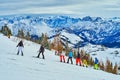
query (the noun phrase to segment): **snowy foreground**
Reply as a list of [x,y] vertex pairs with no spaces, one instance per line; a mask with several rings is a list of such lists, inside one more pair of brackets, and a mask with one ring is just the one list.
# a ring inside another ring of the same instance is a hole
[[[110,73],[104,72],[100,70],[95,70],[91,68],[87,68],[78,66],[75,65],[75,61],[73,65],[59,62],[59,57],[54,55],[54,52],[47,50],[45,50],[45,60],[32,57],[35,56],[38,54],[37,52],[40,46],[34,43],[28,41],[24,41],[24,56],[19,55],[16,55],[17,51],[17,50],[16,46],[18,42],[14,40],[14,38],[9,39],[6,37],[0,34],[0,80],[120,80],[120,75],[115,75]],[[67,57],[66,58],[67,60]]]

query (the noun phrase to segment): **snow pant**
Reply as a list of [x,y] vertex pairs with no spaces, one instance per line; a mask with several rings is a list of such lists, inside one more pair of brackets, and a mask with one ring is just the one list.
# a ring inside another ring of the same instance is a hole
[[98,69],[98,64],[94,64],[94,69]]
[[45,59],[44,54],[44,52],[40,51],[37,57],[39,58],[39,57],[42,52],[42,56],[44,60]]
[[82,63],[82,62],[80,58],[76,58],[76,64],[77,66],[79,64],[81,67]]
[[20,51],[22,56],[23,56],[23,47],[18,46],[18,50],[17,55],[19,55]]
[[69,57],[67,63],[69,63],[69,58],[71,60],[71,64],[73,64],[72,57]]
[[64,55],[60,55],[60,62],[64,61],[65,63],[65,59]]
[[88,65],[87,60],[83,59],[83,66],[88,67]]

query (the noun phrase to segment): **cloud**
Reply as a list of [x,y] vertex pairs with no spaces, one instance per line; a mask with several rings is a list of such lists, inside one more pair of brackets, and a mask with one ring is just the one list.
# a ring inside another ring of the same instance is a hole
[[[111,17],[116,16],[116,13],[115,11],[119,11],[120,10],[119,1],[120,0],[63,0],[65,1],[57,0],[3,0],[1,1],[0,2],[0,15],[1,15],[5,14],[3,15],[16,14],[30,14],[28,13],[37,14],[67,14],[83,16],[89,15],[90,16],[96,16],[107,17],[105,16]],[[118,13],[117,16],[119,16],[120,16],[119,13],[120,12],[116,12]],[[108,13],[109,11],[109,15]]]

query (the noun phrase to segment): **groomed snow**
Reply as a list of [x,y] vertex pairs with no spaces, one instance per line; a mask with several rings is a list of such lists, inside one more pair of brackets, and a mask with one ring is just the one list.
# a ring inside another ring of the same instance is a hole
[[[75,61],[73,65],[59,62],[59,57],[54,55],[54,51],[45,50],[45,60],[32,57],[35,56],[39,53],[36,52],[39,50],[40,45],[27,41],[24,40],[24,56],[18,55],[16,55],[17,51],[16,44],[17,46],[18,41],[16,41],[16,38],[12,37],[13,38],[9,39],[6,37],[0,34],[0,69],[0,80],[120,80],[120,75],[115,75],[110,73],[104,72],[100,70],[95,70],[89,67],[89,68],[82,67],[78,66],[75,65]],[[67,60],[67,57],[66,58]]]

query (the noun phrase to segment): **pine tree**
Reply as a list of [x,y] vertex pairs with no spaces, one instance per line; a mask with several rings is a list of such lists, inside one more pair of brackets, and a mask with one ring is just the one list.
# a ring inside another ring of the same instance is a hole
[[82,61],[85,54],[83,50],[80,51],[80,57]]
[[44,34],[43,32],[40,39],[40,43],[43,44]]
[[58,42],[58,52],[62,52],[63,48],[63,46],[61,40]]
[[12,34],[10,29],[8,29],[8,37],[9,39]]
[[50,45],[51,49],[54,49],[54,44],[52,42]]
[[111,72],[112,74],[113,68],[112,61],[110,65]]
[[58,34],[55,38],[54,36],[54,39],[51,45],[52,45],[53,49],[57,50],[59,52],[57,53],[62,52],[63,48],[62,42]]
[[55,50],[57,50],[57,42],[55,36],[54,39],[52,43],[51,44],[51,48]]
[[99,64],[100,69],[104,71],[105,70],[103,61],[102,60]]
[[27,32],[26,37],[27,40],[30,40],[30,34],[31,33]]
[[113,74],[118,74],[118,66],[116,62],[112,71]]
[[49,47],[50,43],[49,45],[47,34],[43,34],[43,32],[40,40],[40,41],[43,46],[48,49],[49,49]]
[[73,53],[73,57],[76,58],[76,51],[74,49]]
[[44,37],[44,40],[43,38],[44,42],[43,40],[44,45],[48,50],[49,48],[49,44],[47,34],[45,34]]
[[4,35],[9,37],[10,39],[10,35],[12,35],[11,31],[8,27],[6,23],[3,27],[2,25],[2,28],[0,32],[4,34]]
[[66,42],[65,48],[66,56],[67,56],[70,50],[69,46],[68,45],[68,39]]
[[94,64],[94,62],[91,56],[89,64],[91,66],[95,65]]
[[85,56],[87,54],[88,55],[88,59],[87,60],[89,66],[90,64],[90,54],[85,53]]
[[18,37],[20,37],[20,30],[18,30],[17,38]]
[[8,30],[7,32],[8,29],[6,23],[2,28],[2,32],[6,37],[8,34]]
[[17,37],[24,38],[24,33],[22,29],[20,30],[18,30],[18,32]]
[[51,46],[51,42],[49,40],[48,45],[48,49],[51,50],[52,49]]
[[22,28],[21,31],[21,37],[24,38],[24,33]]
[[112,70],[112,63],[110,62],[111,61],[107,59],[106,63],[106,67],[105,71],[110,72],[111,74]]
[[37,41],[36,39],[36,43],[41,44],[42,41],[40,36]]

